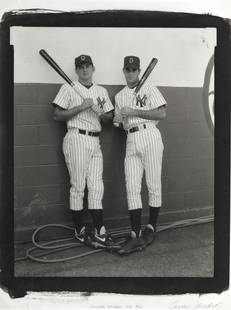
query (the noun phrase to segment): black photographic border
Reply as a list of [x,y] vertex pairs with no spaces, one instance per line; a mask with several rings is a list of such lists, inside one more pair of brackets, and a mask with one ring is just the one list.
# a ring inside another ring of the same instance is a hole
[[[23,297],[27,291],[53,291],[104,292],[130,294],[143,294],[147,295],[160,294],[207,293],[219,293],[229,288],[229,280],[230,204],[230,87],[230,70],[231,66],[230,57],[230,25],[228,20],[216,16],[196,14],[148,11],[114,10],[110,11],[66,12],[48,13],[32,11],[16,12],[8,12],[3,15],[0,29],[0,147],[2,151],[0,163],[1,238],[2,257],[1,268],[1,286],[8,291],[11,297]],[[14,277],[14,238],[13,234],[14,228],[14,206],[13,141],[14,122],[13,109],[13,89],[14,85],[13,70],[13,49],[10,45],[10,30],[11,26],[46,27],[135,27],[141,28],[146,27],[196,28],[213,27],[217,29],[217,46],[215,50],[215,117],[216,121],[214,133],[215,143],[215,192],[214,249],[214,274],[213,278],[169,277],[147,278],[139,277],[135,278],[89,277],[45,277]]]

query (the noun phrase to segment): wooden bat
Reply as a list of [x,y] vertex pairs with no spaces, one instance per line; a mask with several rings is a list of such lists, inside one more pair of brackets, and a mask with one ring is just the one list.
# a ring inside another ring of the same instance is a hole
[[146,69],[141,78],[137,86],[136,87],[134,92],[135,96],[137,95],[141,88],[144,84],[147,79],[153,70],[157,63],[158,62],[157,58],[153,58]]
[[64,72],[54,60],[44,49],[41,49],[39,52],[40,54],[54,70],[69,84],[82,99],[84,99],[84,97],[77,91],[73,82]]

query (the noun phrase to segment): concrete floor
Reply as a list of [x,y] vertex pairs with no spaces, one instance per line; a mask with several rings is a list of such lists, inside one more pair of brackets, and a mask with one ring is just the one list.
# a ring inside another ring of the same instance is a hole
[[[127,256],[120,256],[103,251],[92,255],[65,262],[48,264],[40,263],[29,260],[29,259],[15,263],[15,276],[33,276],[50,277],[54,276],[79,277],[83,276],[92,277],[213,277],[214,240],[213,235],[213,223],[208,223],[164,231],[159,233],[155,242],[143,251],[134,253]],[[82,247],[55,254],[56,258],[72,256],[89,249]],[[29,244],[17,246],[15,253],[17,257],[22,256],[27,248],[33,245]],[[49,258],[54,258],[54,256],[49,256]]]

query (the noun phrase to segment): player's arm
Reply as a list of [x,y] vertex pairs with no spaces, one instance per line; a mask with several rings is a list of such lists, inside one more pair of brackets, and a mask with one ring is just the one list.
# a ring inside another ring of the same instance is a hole
[[114,126],[118,127],[119,128],[123,128],[123,118],[120,112],[120,107],[118,101],[118,97],[116,94],[115,99],[115,104],[114,115],[113,122]]
[[148,110],[135,109],[128,107],[123,107],[120,111],[120,112],[123,117],[134,116],[132,117],[137,117],[149,120],[163,120],[166,116],[166,107],[167,106],[163,105],[159,107],[154,109]]
[[[114,114],[113,116],[113,112],[114,108],[110,99],[108,93],[106,89],[103,89],[103,97],[104,103],[102,107],[102,113],[100,115],[100,121],[101,119],[103,123],[110,123],[108,122],[112,121]],[[99,99],[99,103],[101,103],[100,98]]]
[[157,87],[155,87],[151,86],[149,90],[148,96],[150,101],[150,109],[148,110],[138,109],[134,109],[127,107],[122,108],[120,111],[123,116],[132,116],[141,118],[149,120],[163,120],[166,116],[166,102],[164,98],[160,92]]
[[113,121],[114,123],[118,123],[118,124],[122,123],[122,116],[120,112],[120,110],[117,104],[115,104],[114,117]]
[[102,123],[107,123],[111,121],[113,118],[113,111],[109,111],[109,112],[104,113],[100,115],[100,119],[104,122]]
[[93,101],[91,98],[87,98],[85,99],[84,99],[81,105],[68,109],[64,109],[61,107],[60,107],[54,103],[55,107],[53,119],[59,121],[67,121],[80,113],[92,107],[93,103]]

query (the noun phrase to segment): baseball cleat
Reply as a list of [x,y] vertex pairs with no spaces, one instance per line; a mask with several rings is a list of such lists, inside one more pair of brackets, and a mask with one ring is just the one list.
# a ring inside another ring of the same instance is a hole
[[75,231],[75,238],[80,242],[86,245],[90,245],[90,247],[92,243],[92,239],[91,237],[87,232],[85,226],[83,227],[82,228],[78,234],[76,228]]
[[132,230],[130,236],[127,240],[121,249],[118,250],[118,254],[123,255],[129,254],[136,251],[140,251],[144,249],[146,245],[145,244],[144,240],[142,236],[142,235],[141,231],[138,238],[137,239],[135,232],[133,231]]
[[99,233],[98,234],[96,229],[95,228],[95,232],[92,243],[94,247],[99,248],[111,249],[111,250],[115,249],[119,249],[120,247],[120,245],[115,243],[110,234],[107,233],[105,228],[106,227],[102,226]]
[[142,233],[144,241],[146,246],[152,243],[154,240],[156,236],[156,229],[150,224],[148,224],[144,229]]

